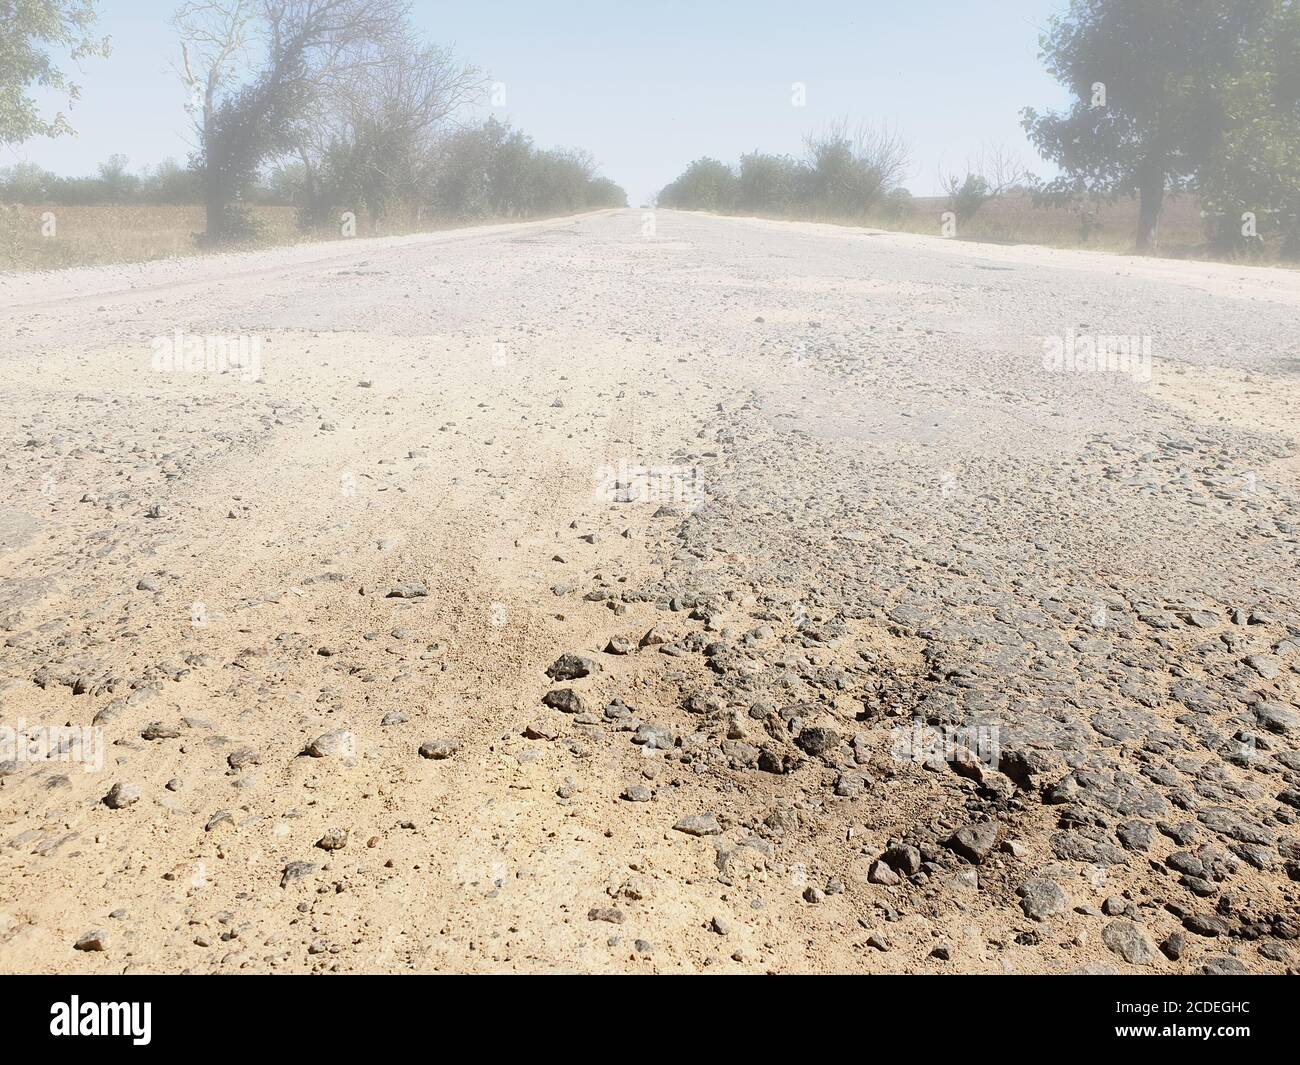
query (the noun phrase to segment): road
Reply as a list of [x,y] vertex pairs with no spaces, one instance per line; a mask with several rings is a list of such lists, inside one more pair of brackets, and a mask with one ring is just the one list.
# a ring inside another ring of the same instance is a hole
[[0,499],[0,699],[11,749],[0,760],[0,970],[55,972],[476,971],[1283,972],[1294,968],[1300,925],[1300,405],[1300,272],[959,242],[801,223],[617,210],[567,219],[2,279],[4,492]]

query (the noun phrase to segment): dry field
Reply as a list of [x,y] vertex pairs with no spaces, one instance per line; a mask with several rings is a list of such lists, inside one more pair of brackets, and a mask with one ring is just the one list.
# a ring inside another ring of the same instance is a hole
[[[968,240],[1028,244],[1119,252],[1132,251],[1136,230],[1138,209],[1137,200],[1123,200],[1099,207],[1090,232],[1084,233],[1079,214],[1069,209],[1035,207],[1030,196],[1015,195],[998,199],[986,204],[972,220],[959,228],[959,238]],[[1205,237],[1198,205],[1192,197],[1174,197],[1167,202],[1161,223],[1162,253],[1174,257],[1193,256],[1203,249]],[[887,224],[885,228],[895,228],[937,236],[940,215],[948,208],[943,198],[918,198],[916,214],[898,224]]]
[[[204,230],[204,208],[196,205],[32,205],[0,206],[0,271],[35,271],[165,259],[196,254],[198,237]],[[263,231],[260,237],[247,245],[267,247],[338,238],[336,230],[304,232],[297,228],[293,206],[256,206],[251,212]],[[413,231],[408,227],[393,224],[379,229],[362,212],[356,221],[359,237],[398,235]],[[50,237],[43,234],[49,214],[53,216],[54,229]],[[446,227],[430,225],[424,228],[433,230]]]
[[[137,205],[61,206],[60,205],[0,207],[0,271],[43,270],[164,259],[196,253],[196,236],[203,231],[203,209],[198,206]],[[961,227],[960,238],[966,241],[1038,245],[1125,253],[1132,250],[1137,210],[1136,202],[1123,201],[1101,208],[1091,233],[1082,233],[1078,216],[1070,210],[1035,208],[1027,197],[1009,197],[987,204],[973,220]],[[1194,200],[1184,197],[1170,200],[1162,225],[1163,253],[1171,257],[1203,257],[1203,226]],[[297,229],[293,207],[261,206],[252,210],[265,231],[256,246],[276,246],[335,239],[334,232],[303,233]],[[945,202],[942,198],[917,198],[910,214],[902,217],[871,217],[868,224],[887,230],[937,235]],[[358,221],[361,236],[401,235],[417,231],[412,227],[391,225],[381,232],[363,216]],[[55,235],[41,235],[47,212],[54,216]],[[452,227],[448,224],[424,225],[419,231],[436,231]]]
[[[204,214],[202,206],[142,205],[44,205],[34,206],[10,205],[0,209],[0,270],[44,270],[119,262],[135,262],[194,254],[197,235],[203,232]],[[265,242],[283,245],[300,239],[294,223],[293,207],[259,207],[254,214],[265,227]],[[55,229],[50,236],[42,234],[47,229],[50,215]]]
[[[1137,202],[1126,200],[1099,206],[1086,232],[1079,213],[1069,208],[1036,207],[1028,195],[1012,195],[989,202],[970,220],[958,225],[957,239],[965,242],[1034,245],[1125,254],[1133,252],[1137,220]],[[1161,223],[1161,256],[1171,258],[1213,259],[1205,243],[1204,227],[1196,201],[1187,196],[1168,199]],[[872,213],[866,220],[798,216],[783,220],[808,221],[861,228],[864,224],[877,229],[931,236],[940,236],[942,214],[949,209],[944,197],[917,197],[903,214]]]
[[[60,269],[75,266],[141,261],[194,254],[195,236],[203,231],[203,208],[198,206],[126,205],[71,206],[67,205],[8,206],[0,210],[0,268],[6,271]],[[258,208],[258,218],[266,225],[268,240],[283,244],[295,239],[292,207]]]

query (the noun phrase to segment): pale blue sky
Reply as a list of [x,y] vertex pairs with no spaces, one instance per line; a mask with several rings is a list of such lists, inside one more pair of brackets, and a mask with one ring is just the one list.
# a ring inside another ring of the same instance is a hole
[[[940,164],[956,170],[986,142],[1010,145],[1041,172],[1045,169],[1026,143],[1017,118],[1021,106],[1059,105],[1064,96],[1037,60],[1038,32],[1066,0],[916,0],[912,2],[695,2],[664,0],[640,4],[559,0],[433,3],[416,1],[414,18],[429,36],[505,84],[507,106],[496,111],[545,145],[586,146],[636,204],[651,197],[692,159],[707,153],[731,161],[753,148],[798,154],[804,133],[839,117],[895,124],[913,146],[908,186],[917,194],[935,193]],[[61,173],[85,173],[116,150],[128,156],[134,168],[188,155],[189,136],[182,89],[172,70],[177,44],[168,20],[176,0],[101,0],[101,30],[114,38],[111,58],[84,62],[77,76],[84,96],[69,115],[79,136],[0,151],[0,165],[26,158]],[[793,82],[807,84],[807,106],[791,106]]]

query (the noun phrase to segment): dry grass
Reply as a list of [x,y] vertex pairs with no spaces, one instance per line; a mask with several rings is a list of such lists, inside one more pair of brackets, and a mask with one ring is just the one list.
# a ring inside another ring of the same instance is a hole
[[[1135,199],[1100,205],[1086,230],[1080,213],[1069,208],[1035,206],[1029,194],[1012,194],[986,203],[973,219],[958,221],[956,239],[973,242],[1034,245],[1130,254],[1135,251],[1138,205]],[[1203,220],[1194,196],[1173,196],[1166,200],[1160,227],[1160,256],[1166,258],[1219,259],[1207,244]],[[872,213],[865,218],[849,219],[803,214],[773,216],[794,220],[818,222],[940,236],[942,214],[949,209],[946,197],[917,197],[902,213]],[[1283,266],[1297,265],[1278,258],[1278,245],[1275,241],[1249,260]]]
[[[972,220],[958,220],[958,239],[1004,243],[1018,243],[1130,253],[1135,245],[1138,211],[1137,200],[1122,199],[1113,204],[1100,205],[1087,232],[1077,211],[1067,208],[1034,206],[1029,194],[1011,194],[985,204]],[[1193,197],[1179,196],[1167,199],[1161,221],[1162,254],[1175,257],[1205,254],[1205,232],[1198,205]],[[892,220],[880,219],[882,227],[939,235],[941,214],[948,209],[946,198],[917,198],[910,216]]]
[[[0,206],[0,271],[43,270],[109,263],[141,261],[194,254],[200,250],[195,237],[203,232],[203,208],[196,206],[128,205],[76,206]],[[1127,253],[1133,250],[1137,216],[1137,202],[1126,200],[1099,208],[1092,230],[1083,233],[1078,213],[1068,209],[1035,207],[1027,195],[1012,195],[987,203],[973,219],[958,223],[958,240],[1018,243]],[[1173,197],[1167,202],[1161,228],[1162,254],[1169,257],[1210,257],[1197,204],[1192,197]],[[252,213],[263,229],[255,245],[268,246],[337,238],[337,231],[303,232],[296,227],[293,207],[254,207]],[[940,217],[947,208],[944,198],[917,198],[906,215],[869,217],[866,222],[879,228],[931,235],[940,234]],[[367,236],[449,228],[455,223],[375,227],[362,215],[358,220],[358,235]],[[53,236],[42,236],[43,215],[52,213],[56,228]],[[821,218],[812,220],[858,225],[863,222]]]
[[[193,254],[198,250],[195,237],[204,231],[204,212],[201,206],[123,205],[74,206],[68,205],[0,207],[0,268],[7,271],[60,269],[65,267],[148,260]],[[286,243],[300,238],[294,225],[294,210],[288,207],[262,207],[254,210],[265,231],[262,240],[267,243]],[[54,219],[53,235],[43,235],[43,220],[47,214]]]
[[[201,206],[144,205],[46,206],[0,206],[0,271],[34,271],[113,263],[142,261],[197,254],[203,250],[196,239],[204,232],[204,212]],[[273,246],[339,238],[338,229],[304,232],[297,228],[294,208],[285,206],[261,206],[250,209],[262,232],[259,237],[243,246]],[[357,220],[357,236],[391,235],[449,227],[451,223],[418,226],[387,225],[382,227],[372,224],[362,211]],[[43,220],[48,211],[55,223],[53,235],[43,236]]]

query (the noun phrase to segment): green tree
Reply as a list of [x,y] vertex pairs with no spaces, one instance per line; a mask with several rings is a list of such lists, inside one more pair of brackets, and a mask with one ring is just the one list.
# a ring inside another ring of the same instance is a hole
[[1048,70],[1075,98],[1069,111],[1040,113],[1029,107],[1022,112],[1023,126],[1042,156],[1058,165],[1062,174],[1040,191],[1047,199],[1068,200],[1088,193],[1106,196],[1137,195],[1140,201],[1136,242],[1139,250],[1154,250],[1158,244],[1158,229],[1165,193],[1186,188],[1218,147],[1230,122],[1223,90],[1240,69],[1240,57],[1267,19],[1274,0],[1071,0],[1067,14],[1053,18],[1039,45]]
[[596,163],[588,152],[578,149],[538,150],[529,136],[492,117],[481,124],[456,130],[441,142],[435,162],[436,176],[431,195],[434,212],[445,217],[468,219],[542,216],[626,205],[626,192],[609,179],[598,176]]
[[657,203],[662,207],[692,210],[723,211],[729,210],[734,206],[737,193],[737,176],[729,166],[713,158],[703,157],[692,162],[678,178],[660,192]]
[[755,151],[740,157],[737,196],[737,209],[757,213],[785,213],[793,209],[805,196],[809,187],[810,174],[805,166],[788,156],[780,156]]
[[16,144],[36,136],[59,136],[74,132],[61,110],[51,118],[42,116],[30,92],[36,87],[65,95],[70,108],[81,91],[59,68],[51,52],[66,53],[74,62],[93,55],[108,55],[109,39],[91,36],[96,16],[93,0],[0,0],[0,144]]
[[21,162],[0,170],[0,201],[7,203],[17,203],[29,205],[40,204],[47,201],[52,186],[56,185],[59,179],[52,173],[31,162]]
[[967,159],[964,175],[940,173],[940,183],[948,197],[948,206],[963,223],[972,219],[985,204],[1001,197],[1011,190],[1029,183],[1032,179],[1013,151],[1005,146],[985,147],[974,159]]
[[129,159],[121,153],[115,153],[105,162],[98,166],[98,175],[101,192],[104,201],[110,203],[121,203],[128,202],[134,198],[140,186],[140,178],[130,173],[128,167]]
[[504,168],[512,175],[531,153],[531,141],[522,133],[491,117],[485,123],[456,131],[441,143],[437,164],[438,174],[432,195],[434,212],[445,217],[463,219],[486,218],[501,210],[503,202],[509,204],[519,186],[507,175],[502,175],[502,158],[508,160]]
[[407,9],[406,0],[192,0],[177,11],[173,21],[181,36],[182,78],[189,90],[199,146],[192,163],[203,176],[207,241],[217,242],[245,235],[250,222],[240,203],[264,165],[293,150],[296,128],[330,80],[369,60],[374,45],[391,41],[402,26]]
[[437,141],[451,126],[453,115],[482,95],[483,77],[475,68],[461,64],[450,50],[427,43],[411,26],[404,26],[385,40],[351,45],[354,55],[342,75],[329,78],[295,127],[293,139],[300,183],[300,219],[309,228],[319,225],[337,209],[356,210],[364,208],[375,222],[397,214],[418,225],[436,174],[434,163]]
[[874,127],[862,124],[851,130],[847,120],[840,120],[805,138],[811,198],[816,206],[833,217],[861,217],[879,199],[898,186],[907,168],[909,147],[901,136],[886,126]]
[[141,202],[168,204],[183,204],[198,203],[202,201],[202,189],[199,175],[193,170],[180,166],[174,159],[168,158],[159,164],[143,178],[138,195]]
[[588,200],[588,206],[592,208],[625,208],[628,204],[626,191],[611,179],[604,177],[597,177],[590,182]]
[[1224,90],[1228,128],[1217,150],[1198,176],[1197,186],[1211,241],[1221,254],[1261,248],[1266,237],[1279,237],[1283,256],[1290,258],[1300,257],[1300,4],[1292,0],[1273,0],[1268,21],[1243,53],[1241,72]]

